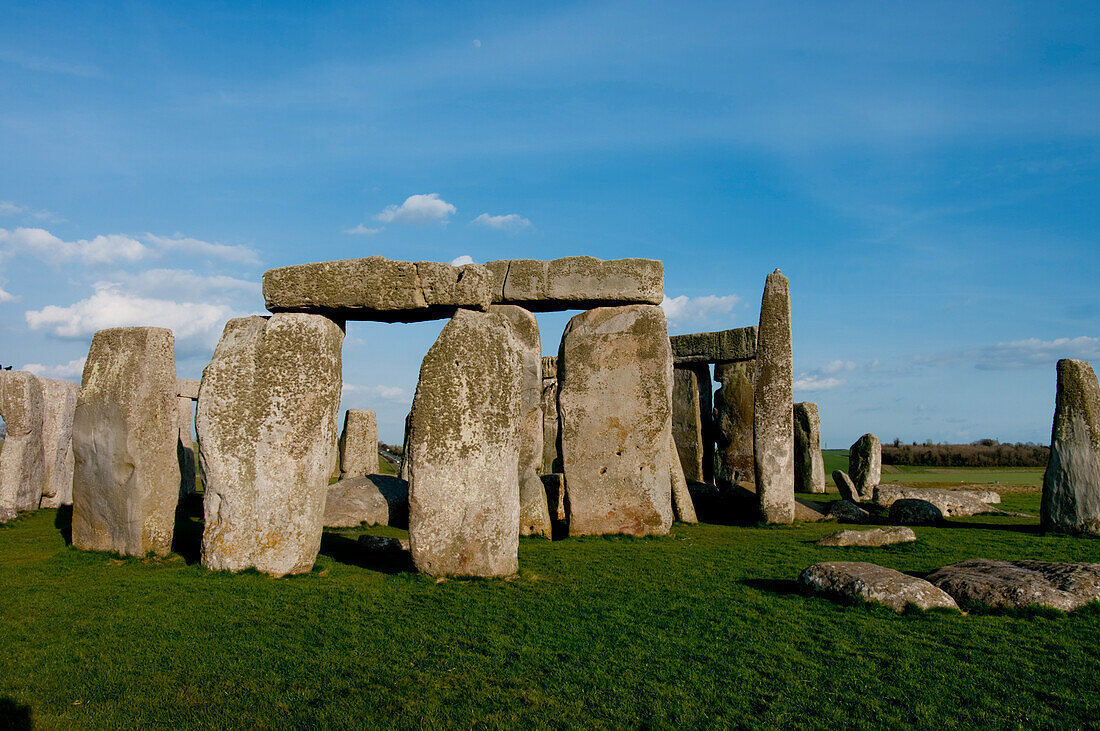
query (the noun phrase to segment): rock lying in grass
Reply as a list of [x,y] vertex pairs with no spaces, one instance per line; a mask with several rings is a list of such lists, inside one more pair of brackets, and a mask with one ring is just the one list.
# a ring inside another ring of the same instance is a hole
[[7,433],[0,452],[0,521],[11,520],[17,512],[37,509],[42,496],[48,488],[43,435],[44,404],[42,385],[32,373],[23,371],[0,371],[0,416],[5,422]]
[[904,525],[932,525],[942,522],[944,517],[941,510],[933,503],[923,500],[909,498],[897,500],[891,505],[889,513],[889,521]]
[[945,591],[962,605],[977,605],[995,608],[1017,608],[1041,606],[1070,612],[1089,602],[1100,600],[1100,563],[1062,563],[1026,560],[1020,561],[1000,561],[984,559],[972,559],[941,568],[929,575],[928,581]]
[[884,527],[870,530],[845,530],[834,533],[819,540],[816,545],[831,547],[843,547],[854,546],[875,547],[915,541],[916,535],[911,528],[903,527]]
[[828,514],[828,507],[824,503],[796,498],[795,503],[795,519],[799,521],[808,522],[817,522],[836,519]]
[[767,276],[762,300],[757,340],[753,425],[753,449],[755,480],[761,516],[765,522],[775,524],[791,523],[795,516],[794,489],[793,369],[789,282],[778,269]]
[[1043,529],[1056,531],[1100,533],[1100,386],[1090,364],[1082,360],[1064,359],[1057,363],[1058,381],[1051,444],[1051,453],[1044,476],[1041,511]]
[[961,517],[990,512],[1000,512],[989,507],[989,503],[1000,503],[1000,495],[992,491],[971,491],[905,487],[899,485],[883,484],[876,487],[874,491],[874,502],[883,507],[890,507],[897,501],[903,499],[914,499],[929,502],[938,508],[944,517]]
[[848,474],[840,470],[834,470],[832,474],[832,478],[837,487],[840,494],[843,499],[854,504],[860,502],[861,498],[852,480]]
[[870,513],[852,501],[846,499],[832,502],[827,509],[827,515],[842,522],[864,523],[870,518]]
[[871,499],[873,490],[881,481],[881,443],[876,435],[868,433],[859,438],[850,448],[849,459],[849,473],[857,493],[861,501]]
[[799,583],[814,593],[842,600],[859,600],[881,604],[899,612],[911,604],[921,609],[944,608],[958,609],[955,599],[927,581],[904,574],[895,570],[864,562],[823,562],[804,569],[799,578]]
[[324,527],[353,527],[364,523],[368,524],[406,528],[408,523],[408,484],[395,476],[372,475],[368,477],[355,477],[342,479],[328,487],[324,516]]

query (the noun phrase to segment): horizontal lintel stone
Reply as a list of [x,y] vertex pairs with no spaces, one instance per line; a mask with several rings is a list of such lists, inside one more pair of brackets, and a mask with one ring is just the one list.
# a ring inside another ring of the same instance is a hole
[[663,263],[658,260],[635,258],[603,260],[587,256],[576,256],[549,260],[516,259],[491,261],[486,264],[493,277],[493,302],[520,306],[536,313],[577,309],[585,310],[603,306],[623,306],[633,304],[660,304],[664,296]]
[[694,363],[730,363],[755,359],[757,350],[757,326],[751,326],[729,330],[679,335],[670,337],[675,363],[679,364]]
[[187,398],[193,400],[198,400],[198,393],[200,384],[200,380],[196,379],[181,379],[177,378],[177,396],[180,398]]

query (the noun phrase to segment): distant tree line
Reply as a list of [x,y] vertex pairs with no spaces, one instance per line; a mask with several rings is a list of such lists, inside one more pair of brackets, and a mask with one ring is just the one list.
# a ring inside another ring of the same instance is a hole
[[898,440],[882,446],[882,464],[942,467],[1046,467],[1050,452],[1049,447],[1031,442],[1023,443],[1001,443],[994,439],[982,439],[968,444],[935,444],[930,441],[920,444],[903,444]]

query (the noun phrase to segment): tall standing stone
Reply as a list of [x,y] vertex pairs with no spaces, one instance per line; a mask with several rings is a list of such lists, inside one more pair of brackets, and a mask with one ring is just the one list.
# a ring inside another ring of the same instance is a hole
[[173,333],[168,329],[151,327],[121,327],[95,332],[84,368],[80,395],[75,412],[72,437],[75,459],[73,490],[72,541],[76,548],[141,556],[150,552],[165,556],[171,548],[180,479],[177,451],[178,419]]
[[42,508],[56,508],[62,505],[71,505],[74,467],[74,455],[72,445],[72,429],[80,388],[79,384],[63,380],[39,379],[43,394],[43,440],[45,452],[46,484],[40,504]]
[[411,414],[408,452],[410,480],[409,515],[410,548],[416,569],[431,575],[505,576],[518,569],[518,538],[520,491],[518,482],[521,441],[518,427],[523,377],[522,348],[507,319],[501,314],[459,310],[443,329],[423,360]]
[[557,358],[552,356],[542,358],[542,371],[543,375],[542,386],[543,448],[542,474],[561,473],[561,458],[559,446],[559,432]]
[[177,397],[178,424],[177,453],[180,472],[180,490],[179,494],[181,498],[196,492],[196,458],[192,436],[195,405],[191,398]]
[[0,453],[0,522],[14,518],[17,512],[37,509],[47,487],[46,456],[43,439],[44,404],[42,387],[38,379],[31,373],[23,371],[0,371],[0,416],[5,422],[6,434]]
[[758,336],[754,401],[754,462],[757,496],[762,517],[768,523],[791,523],[794,519],[793,394],[793,365],[789,282],[778,269],[767,277],[762,301]]
[[411,411],[405,417],[402,447],[402,458],[398,477],[408,483],[410,479],[409,473],[410,469],[410,443]]
[[708,365],[704,363],[698,364],[693,363],[674,367],[673,410],[673,437],[685,477],[685,479],[698,482],[709,482],[712,474],[713,460],[713,437],[711,427],[711,382]]
[[856,490],[861,500],[868,500],[872,498],[874,489],[881,481],[881,442],[876,435],[869,433],[862,436],[850,447],[849,456],[849,474]]
[[753,455],[753,426],[755,361],[715,365],[715,379],[723,385],[714,394],[714,412],[713,431],[716,443],[714,464],[716,480],[721,484],[731,485],[739,481],[755,482],[755,473]]
[[672,358],[664,312],[656,305],[593,308],[574,317],[564,331],[559,358],[559,402],[563,464],[570,510],[569,535],[621,533],[639,535],[668,533],[673,516],[669,467],[673,442],[671,438]]
[[823,459],[820,446],[820,422],[817,404],[812,402],[802,402],[794,404],[795,467],[795,491],[814,493],[826,493]]
[[379,459],[376,414],[373,410],[363,409],[350,409],[345,412],[344,425],[339,439],[340,451],[340,465],[341,479],[379,474]]
[[1091,365],[1083,360],[1064,359],[1057,362],[1057,390],[1051,442],[1051,451],[1044,477],[1041,507],[1041,521],[1045,530],[1072,532],[1100,533],[1100,387]]
[[344,331],[334,322],[320,315],[281,313],[267,318],[255,316],[229,320],[204,375],[195,418],[205,482],[202,564],[210,569],[236,571],[251,568],[276,576],[310,571],[319,549],[328,481],[337,448],[336,420],[341,392],[341,349]]

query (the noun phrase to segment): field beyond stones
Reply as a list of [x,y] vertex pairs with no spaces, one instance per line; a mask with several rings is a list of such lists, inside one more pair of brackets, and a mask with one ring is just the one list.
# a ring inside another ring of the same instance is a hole
[[[433,580],[399,561],[374,558],[354,540],[360,532],[401,537],[405,532],[384,528],[327,532],[314,572],[290,579],[206,571],[196,562],[202,504],[194,499],[180,510],[177,551],[166,559],[128,559],[74,550],[65,543],[67,513],[47,509],[23,515],[0,532],[0,713],[9,728],[218,728],[621,727],[808,727],[1065,728],[1090,726],[1100,711],[1100,609],[1091,606],[1069,615],[1052,611],[895,614],[878,606],[847,606],[799,594],[794,581],[803,568],[822,560],[866,560],[912,573],[972,557],[1100,562],[1100,540],[1039,534],[1036,518],[965,517],[936,528],[916,528],[918,543],[882,548],[821,548],[812,542],[837,529],[836,524],[799,524],[793,527],[674,526],[671,536],[655,538],[520,539],[520,574],[511,580]],[[1029,490],[1006,492],[1002,508],[1038,515],[1040,470],[1031,470]],[[915,483],[944,473],[915,471],[884,475],[884,481]],[[952,470],[946,482],[974,482],[989,471]]]

